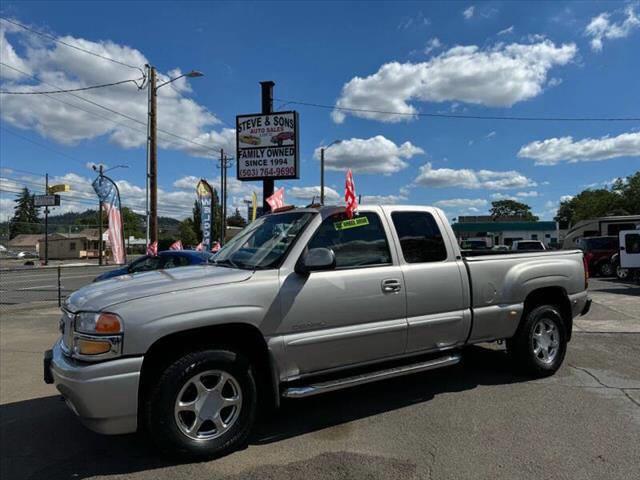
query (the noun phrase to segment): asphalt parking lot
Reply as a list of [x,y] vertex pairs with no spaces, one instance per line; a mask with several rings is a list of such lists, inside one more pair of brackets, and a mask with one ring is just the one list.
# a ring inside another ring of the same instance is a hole
[[554,377],[533,381],[515,374],[499,346],[474,347],[466,351],[461,366],[409,376],[303,400],[285,402],[281,409],[259,423],[245,449],[218,460],[199,463],[180,463],[158,455],[146,438],[135,435],[104,437],[83,428],[57,395],[55,388],[42,382],[42,352],[57,339],[57,308],[24,309],[0,315],[0,479],[290,479],[479,479],[638,479],[640,451],[640,287],[599,279],[591,281],[592,311],[577,321],[564,365]]

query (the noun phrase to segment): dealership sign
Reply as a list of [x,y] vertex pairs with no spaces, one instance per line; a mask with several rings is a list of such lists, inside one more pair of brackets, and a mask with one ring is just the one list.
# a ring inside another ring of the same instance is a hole
[[266,114],[260,114],[240,115],[236,117],[237,178],[244,181],[270,179],[299,179],[298,144],[298,113],[293,111]]
[[60,206],[60,195],[34,195],[34,207],[45,207]]

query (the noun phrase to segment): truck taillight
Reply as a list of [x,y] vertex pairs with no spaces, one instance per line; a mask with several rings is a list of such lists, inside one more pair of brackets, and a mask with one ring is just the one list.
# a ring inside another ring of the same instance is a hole
[[589,273],[589,269],[587,256],[583,254],[584,277],[585,289],[589,288],[588,287]]

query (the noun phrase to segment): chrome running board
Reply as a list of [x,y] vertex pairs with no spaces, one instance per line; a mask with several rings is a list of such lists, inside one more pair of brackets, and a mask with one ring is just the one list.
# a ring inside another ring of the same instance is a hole
[[342,389],[391,378],[449,366],[459,363],[461,359],[461,354],[449,354],[449,355],[435,359],[415,364],[405,365],[344,378],[302,386],[285,388],[281,395],[286,398],[301,398]]

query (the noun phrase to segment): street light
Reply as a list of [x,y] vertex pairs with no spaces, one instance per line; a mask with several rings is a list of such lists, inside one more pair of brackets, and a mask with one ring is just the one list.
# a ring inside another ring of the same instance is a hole
[[342,142],[342,140],[338,139],[325,146],[321,147],[320,156],[321,170],[320,175],[321,179],[320,194],[320,204],[324,206],[324,200],[325,196],[324,191],[325,190],[324,183],[324,156],[325,150],[336,144]]
[[195,70],[189,72],[168,80],[156,86],[156,68],[147,64],[148,78],[148,127],[147,158],[147,178],[146,187],[147,219],[146,240],[148,245],[158,240],[157,189],[157,90],[162,87],[184,77],[193,78],[205,76],[203,73]]

